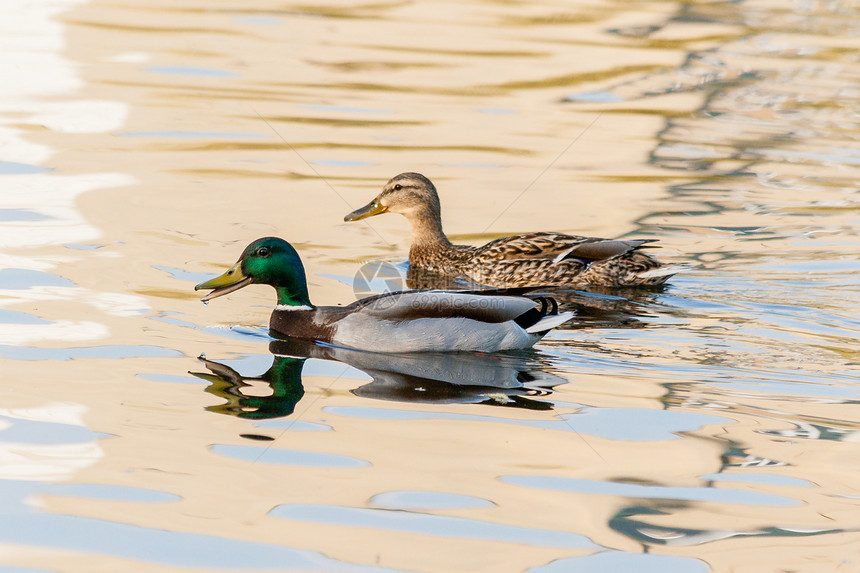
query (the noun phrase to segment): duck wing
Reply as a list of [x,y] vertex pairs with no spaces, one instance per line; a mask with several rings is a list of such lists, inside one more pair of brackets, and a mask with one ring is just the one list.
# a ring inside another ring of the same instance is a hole
[[637,249],[647,243],[653,242],[656,240],[629,240],[607,239],[552,233],[541,232],[516,235],[497,239],[477,249],[474,256],[476,259],[495,260],[550,260],[557,262],[570,258],[591,262],[610,259]]
[[630,252],[639,249],[642,245],[647,243],[656,242],[657,239],[637,240],[591,239],[573,246],[558,255],[554,258],[553,262],[557,262],[571,258],[592,262],[607,260]]
[[488,323],[499,323],[513,320],[534,308],[535,302],[527,298],[516,296],[477,294],[428,290],[430,291],[406,291],[382,294],[357,301],[345,309],[381,320],[402,321],[424,318],[466,318]]

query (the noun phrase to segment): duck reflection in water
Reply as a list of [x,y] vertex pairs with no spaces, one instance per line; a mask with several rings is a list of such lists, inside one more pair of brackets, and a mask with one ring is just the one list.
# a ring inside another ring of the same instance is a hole
[[[226,365],[200,357],[201,362],[210,371],[190,373],[211,383],[205,391],[224,399],[225,403],[208,407],[209,411],[251,419],[267,419],[291,415],[304,394],[301,375],[305,361],[309,358],[340,362],[358,369],[371,377],[373,381],[350,391],[355,395],[373,399],[420,403],[469,403],[542,410],[552,410],[552,403],[535,398],[549,393],[553,387],[567,381],[563,378],[547,371],[535,351],[499,354],[463,353],[422,353],[384,354],[318,344],[308,341],[285,339],[270,342],[269,350],[275,356],[272,366],[260,376],[246,376]],[[261,382],[268,385],[272,391],[266,396],[245,394],[244,389],[254,386],[258,388]]]

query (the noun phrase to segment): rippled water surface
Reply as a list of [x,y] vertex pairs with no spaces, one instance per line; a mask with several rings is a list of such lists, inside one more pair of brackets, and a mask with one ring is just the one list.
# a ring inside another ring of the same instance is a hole
[[[398,571],[659,572],[860,571],[859,359],[860,245],[860,10],[854,2],[383,2],[136,2],[7,0],[0,10],[0,327],[0,571]],[[392,214],[346,225],[343,215],[371,199],[389,177],[417,170],[432,178],[440,191],[446,231],[457,241],[476,243],[514,232],[553,230],[601,236],[657,238],[661,260],[690,265],[663,290],[558,293],[580,316],[529,351],[499,355],[392,356],[270,340],[265,329],[273,299],[268,288],[249,288],[203,307],[192,285],[225,269],[255,237],[278,234],[296,245],[307,267],[312,299],[320,305],[353,301],[353,276],[368,261],[403,264],[411,236],[405,219]]]

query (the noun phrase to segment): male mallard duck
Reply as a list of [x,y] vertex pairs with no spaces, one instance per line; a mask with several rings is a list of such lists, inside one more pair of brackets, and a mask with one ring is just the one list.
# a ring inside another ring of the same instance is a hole
[[246,248],[237,262],[223,274],[195,286],[195,290],[214,289],[200,300],[206,302],[254,283],[272,285],[277,293],[277,304],[270,318],[270,329],[281,336],[314,340],[357,349],[388,352],[441,351],[495,351],[531,347],[552,328],[568,320],[573,313],[559,313],[554,300],[544,298],[539,309],[533,300],[524,297],[437,291],[408,291],[388,293],[362,299],[344,307],[316,307],[310,302],[304,269],[298,254],[288,242],[278,238],[268,237],[256,240]]
[[410,266],[451,275],[462,275],[478,284],[499,287],[595,285],[600,286],[633,286],[662,284],[679,269],[666,266],[640,251],[641,246],[655,240],[618,240],[587,237],[548,232],[536,232],[500,238],[479,247],[452,244],[442,230],[440,204],[436,189],[430,180],[418,173],[402,173],[388,181],[379,195],[367,205],[345,216],[344,221],[354,221],[390,211],[402,214],[409,220],[412,230],[412,242],[409,254]]

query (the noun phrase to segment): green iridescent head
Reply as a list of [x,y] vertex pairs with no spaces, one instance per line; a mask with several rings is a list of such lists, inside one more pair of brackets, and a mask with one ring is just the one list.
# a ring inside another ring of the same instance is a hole
[[213,289],[200,300],[207,302],[212,299],[235,291],[253,283],[270,285],[276,289],[279,305],[300,306],[312,306],[309,299],[305,272],[300,258],[294,247],[284,240],[276,237],[267,237],[256,240],[247,246],[237,262],[222,275],[196,285],[194,290]]

